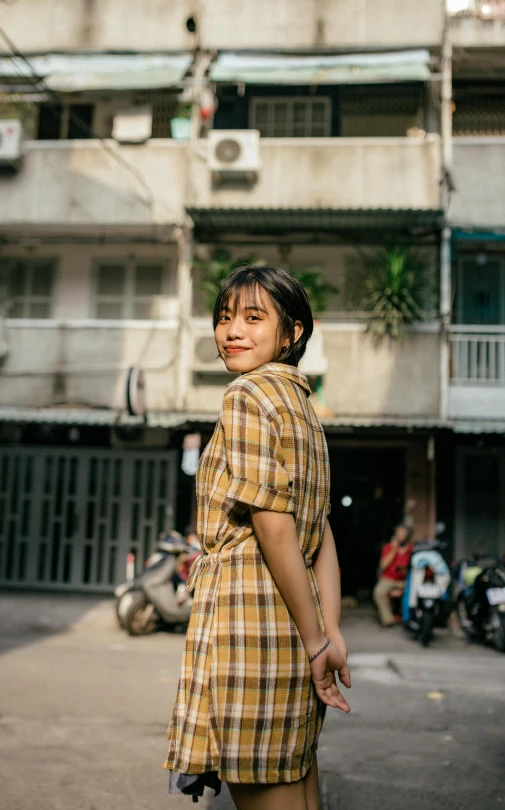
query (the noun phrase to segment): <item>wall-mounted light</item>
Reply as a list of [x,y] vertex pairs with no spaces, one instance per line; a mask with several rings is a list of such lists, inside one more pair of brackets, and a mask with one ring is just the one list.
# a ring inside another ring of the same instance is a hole
[[343,507],[347,508],[351,506],[352,504],[352,498],[348,495],[344,495],[341,500],[341,503]]

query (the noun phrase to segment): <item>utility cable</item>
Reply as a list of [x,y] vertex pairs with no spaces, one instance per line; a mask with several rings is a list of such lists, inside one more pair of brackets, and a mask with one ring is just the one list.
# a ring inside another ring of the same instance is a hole
[[[36,80],[36,85],[33,81],[29,82],[34,88],[41,89],[57,104],[68,109],[69,118],[85,136],[99,141],[103,150],[120,165],[134,176],[145,192],[147,200],[139,195],[139,198],[148,209],[151,217],[151,225],[154,206],[154,195],[147,181],[141,172],[108,144],[107,139],[96,135],[70,108],[57,92],[48,86],[44,78],[39,77],[27,57],[18,49],[2,27],[0,27],[0,35],[12,52],[7,56],[14,56],[21,60],[29,68],[32,78]],[[30,80],[29,77],[22,77]]]

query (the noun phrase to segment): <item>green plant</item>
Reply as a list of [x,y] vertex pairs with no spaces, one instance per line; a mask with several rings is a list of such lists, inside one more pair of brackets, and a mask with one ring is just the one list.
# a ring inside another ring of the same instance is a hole
[[396,340],[403,335],[407,326],[424,320],[426,316],[424,306],[428,300],[430,289],[431,264],[423,254],[416,250],[396,246],[391,248],[379,250],[372,256],[361,257],[361,262],[354,263],[352,275],[348,280],[347,298],[366,313],[367,330],[378,338],[389,337]]
[[307,294],[312,310],[316,314],[323,313],[327,308],[328,300],[328,296],[338,294],[339,290],[336,286],[326,281],[324,268],[314,267],[299,271],[292,271],[292,275],[297,279],[304,288]]
[[209,312],[213,311],[215,302],[223,284],[233,270],[241,266],[264,264],[263,261],[254,256],[244,256],[233,259],[230,251],[225,248],[215,248],[212,252],[210,258],[206,260],[195,259],[194,264],[194,269],[200,273],[199,287],[205,295],[207,308]]

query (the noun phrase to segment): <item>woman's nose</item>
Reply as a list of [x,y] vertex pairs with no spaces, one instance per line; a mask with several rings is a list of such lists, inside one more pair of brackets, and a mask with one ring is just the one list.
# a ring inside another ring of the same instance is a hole
[[242,319],[236,317],[231,319],[228,323],[228,338],[234,339],[243,337],[244,332],[243,323]]

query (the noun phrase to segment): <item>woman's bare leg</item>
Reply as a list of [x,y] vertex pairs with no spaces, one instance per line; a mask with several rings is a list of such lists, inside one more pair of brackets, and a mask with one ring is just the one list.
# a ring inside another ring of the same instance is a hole
[[237,810],[308,810],[308,806],[306,801],[304,779],[295,783],[271,785],[227,784]]
[[307,805],[307,810],[322,810],[322,805],[320,791],[317,759],[315,759],[305,778],[303,781],[305,789],[305,793]]
[[317,762],[316,759],[304,779],[290,784],[267,785],[227,784],[237,810],[322,810],[320,794]]

